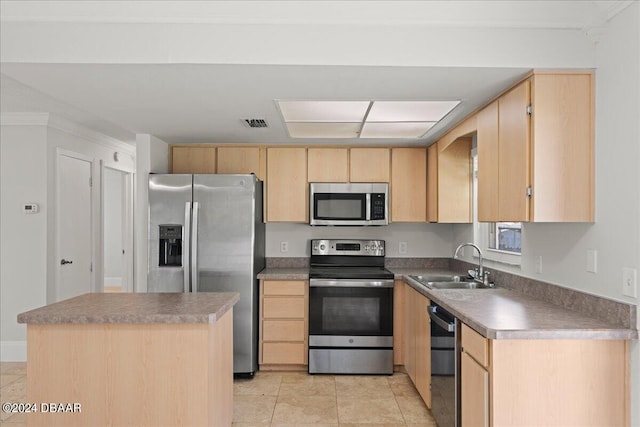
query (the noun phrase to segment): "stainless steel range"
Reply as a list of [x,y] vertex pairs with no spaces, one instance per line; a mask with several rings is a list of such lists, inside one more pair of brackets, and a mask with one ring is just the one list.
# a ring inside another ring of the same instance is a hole
[[393,374],[393,273],[384,268],[385,244],[384,240],[362,240],[341,239],[337,240],[311,240],[309,311],[309,373],[354,374]]

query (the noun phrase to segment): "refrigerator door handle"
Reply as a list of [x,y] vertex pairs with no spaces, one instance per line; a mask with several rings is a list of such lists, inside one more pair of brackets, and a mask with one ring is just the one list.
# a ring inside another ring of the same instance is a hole
[[185,202],[184,234],[183,239],[182,260],[182,264],[184,273],[183,284],[185,293],[189,292],[190,265],[191,265],[190,254],[191,224],[191,202]]
[[193,202],[192,238],[191,255],[191,266],[192,288],[192,292],[198,292],[198,282],[199,278],[198,273],[198,230],[199,208],[199,202]]

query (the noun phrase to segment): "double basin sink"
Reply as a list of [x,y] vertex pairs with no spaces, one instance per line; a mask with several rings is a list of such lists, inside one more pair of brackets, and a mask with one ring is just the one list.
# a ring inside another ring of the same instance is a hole
[[464,277],[457,275],[446,275],[409,275],[410,278],[430,289],[491,289],[492,287],[476,281],[469,277]]

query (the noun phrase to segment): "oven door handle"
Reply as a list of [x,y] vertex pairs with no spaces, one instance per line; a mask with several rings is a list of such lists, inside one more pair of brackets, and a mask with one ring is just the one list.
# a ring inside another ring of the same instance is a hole
[[429,306],[428,309],[430,318],[438,325],[444,329],[448,332],[454,332],[455,330],[455,322],[450,323],[443,319],[437,315],[437,307],[433,306]]
[[309,284],[310,287],[345,287],[390,288],[394,288],[394,281],[391,279],[386,280],[364,279],[342,279],[338,280],[334,279],[310,279]]

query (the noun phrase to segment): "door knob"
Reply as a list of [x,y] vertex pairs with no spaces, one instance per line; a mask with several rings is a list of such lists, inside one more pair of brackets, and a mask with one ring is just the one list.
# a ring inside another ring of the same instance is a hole
[[70,264],[74,263],[72,262],[74,261],[62,259],[60,262],[61,265]]

